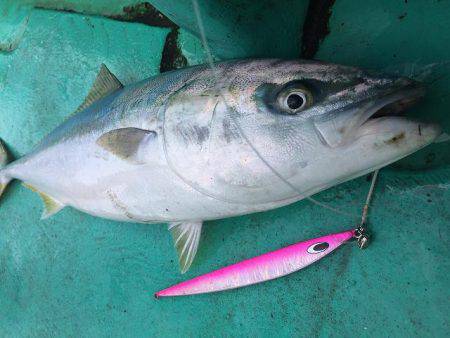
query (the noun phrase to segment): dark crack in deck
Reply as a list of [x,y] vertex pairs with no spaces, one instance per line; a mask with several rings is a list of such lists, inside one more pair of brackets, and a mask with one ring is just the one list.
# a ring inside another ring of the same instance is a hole
[[309,59],[313,58],[317,52],[321,43],[330,32],[329,27],[329,21],[332,11],[332,7],[335,1],[336,0],[310,0],[308,7],[307,14],[304,22],[302,39],[301,52],[302,58]]

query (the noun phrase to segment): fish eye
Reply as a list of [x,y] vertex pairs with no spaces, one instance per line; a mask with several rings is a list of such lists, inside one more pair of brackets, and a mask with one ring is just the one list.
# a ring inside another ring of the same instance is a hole
[[278,99],[278,103],[281,109],[285,112],[293,115],[298,113],[302,111],[311,106],[312,102],[312,95],[307,89],[303,88],[292,88],[280,93]]

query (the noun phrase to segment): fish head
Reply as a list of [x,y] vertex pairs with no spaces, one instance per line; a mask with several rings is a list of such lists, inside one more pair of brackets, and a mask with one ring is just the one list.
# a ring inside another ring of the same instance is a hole
[[213,70],[204,66],[196,76],[171,96],[164,114],[164,151],[173,171],[194,189],[213,198],[230,203],[253,204],[256,211],[283,205],[384,166],[405,156],[432,142],[441,133],[438,126],[415,121],[396,115],[425,95],[421,85],[409,79],[375,74],[356,68],[313,61],[247,60],[218,63]]
[[270,64],[247,67],[237,78],[238,89],[229,101],[234,118],[246,138],[275,169],[296,183],[317,190],[353,178],[382,167],[414,152],[434,141],[442,132],[438,125],[415,121],[399,114],[422,98],[425,92],[421,84],[411,79],[375,73],[356,68],[313,61],[274,61]]

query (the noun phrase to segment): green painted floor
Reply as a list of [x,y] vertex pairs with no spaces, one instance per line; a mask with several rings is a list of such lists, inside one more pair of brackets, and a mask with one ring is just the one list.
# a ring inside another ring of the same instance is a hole
[[[381,172],[370,218],[374,241],[367,250],[361,251],[353,245],[346,245],[331,256],[302,271],[271,282],[228,292],[184,298],[155,300],[153,292],[185,279],[240,260],[305,239],[343,230],[353,226],[356,221],[304,201],[274,211],[207,223],[197,259],[189,272],[182,277],[178,272],[175,252],[165,226],[122,223],[98,219],[68,208],[46,221],[39,221],[42,205],[37,195],[14,182],[3,197],[0,206],[0,337],[90,337],[279,336],[447,337],[450,331],[450,244],[450,146],[448,142],[434,145]],[[16,158],[23,155],[76,108],[82,102],[102,61],[126,84],[158,73],[165,41],[170,29],[113,20],[102,17],[120,14],[123,6],[138,3],[130,0],[102,1],[34,1],[41,9],[17,6],[17,0],[0,2],[0,106],[0,135]],[[340,0],[334,4],[329,22],[329,31],[315,57],[319,59],[424,77],[429,87],[429,97],[412,113],[423,118],[438,121],[450,132],[450,1],[414,1],[370,0],[364,2]],[[302,22],[306,15],[307,1],[218,1],[198,1],[205,16],[206,34],[216,58],[255,56],[297,57],[300,53]],[[205,58],[188,0],[170,1],[154,0],[153,4],[180,26],[178,43],[189,64],[201,63]],[[320,193],[316,199],[349,212],[359,212],[370,183],[364,177]],[[91,14],[85,15],[60,11],[62,9]]]

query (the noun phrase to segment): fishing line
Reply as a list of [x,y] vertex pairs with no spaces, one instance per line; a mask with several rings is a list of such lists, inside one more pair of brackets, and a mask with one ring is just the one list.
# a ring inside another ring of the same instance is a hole
[[[203,46],[205,48],[205,52],[207,56],[207,62],[216,79],[216,86],[220,80],[218,71],[214,64],[214,62],[210,48],[206,38],[203,22],[197,0],[192,0],[192,3],[198,26]],[[248,144],[252,150],[263,163],[276,176],[285,184],[300,196],[304,194],[296,187],[282,176],[261,154],[252,143],[235,118],[234,114],[230,114],[232,120],[241,135]],[[328,205],[309,196],[304,198],[307,199],[311,202],[317,205],[334,212],[349,217],[359,217],[360,215],[353,213],[346,212]],[[227,109],[234,113],[235,109],[229,106],[220,86],[219,87],[219,93]]]
[[368,214],[369,206],[372,199],[374,190],[375,184],[377,180],[379,169],[374,171],[372,178],[371,183],[368,194],[366,198],[366,201],[364,205],[361,217],[361,221],[359,225],[355,230],[354,236],[357,241],[358,246],[362,249],[366,248],[369,242],[370,237],[367,232],[367,228],[366,226]]
[[366,223],[368,212],[369,205],[371,201],[375,185],[378,176],[379,170],[379,169],[375,171],[374,171],[372,179],[371,184],[367,198],[365,204],[363,208],[363,211],[361,219],[361,225],[363,225]]
[[429,85],[444,78],[448,77],[448,74],[446,74],[450,67],[450,61],[435,62],[437,63],[422,64],[418,62],[411,63],[407,63],[395,64],[385,67],[381,70],[385,73],[392,74],[399,76],[405,76],[421,82],[425,84]]

